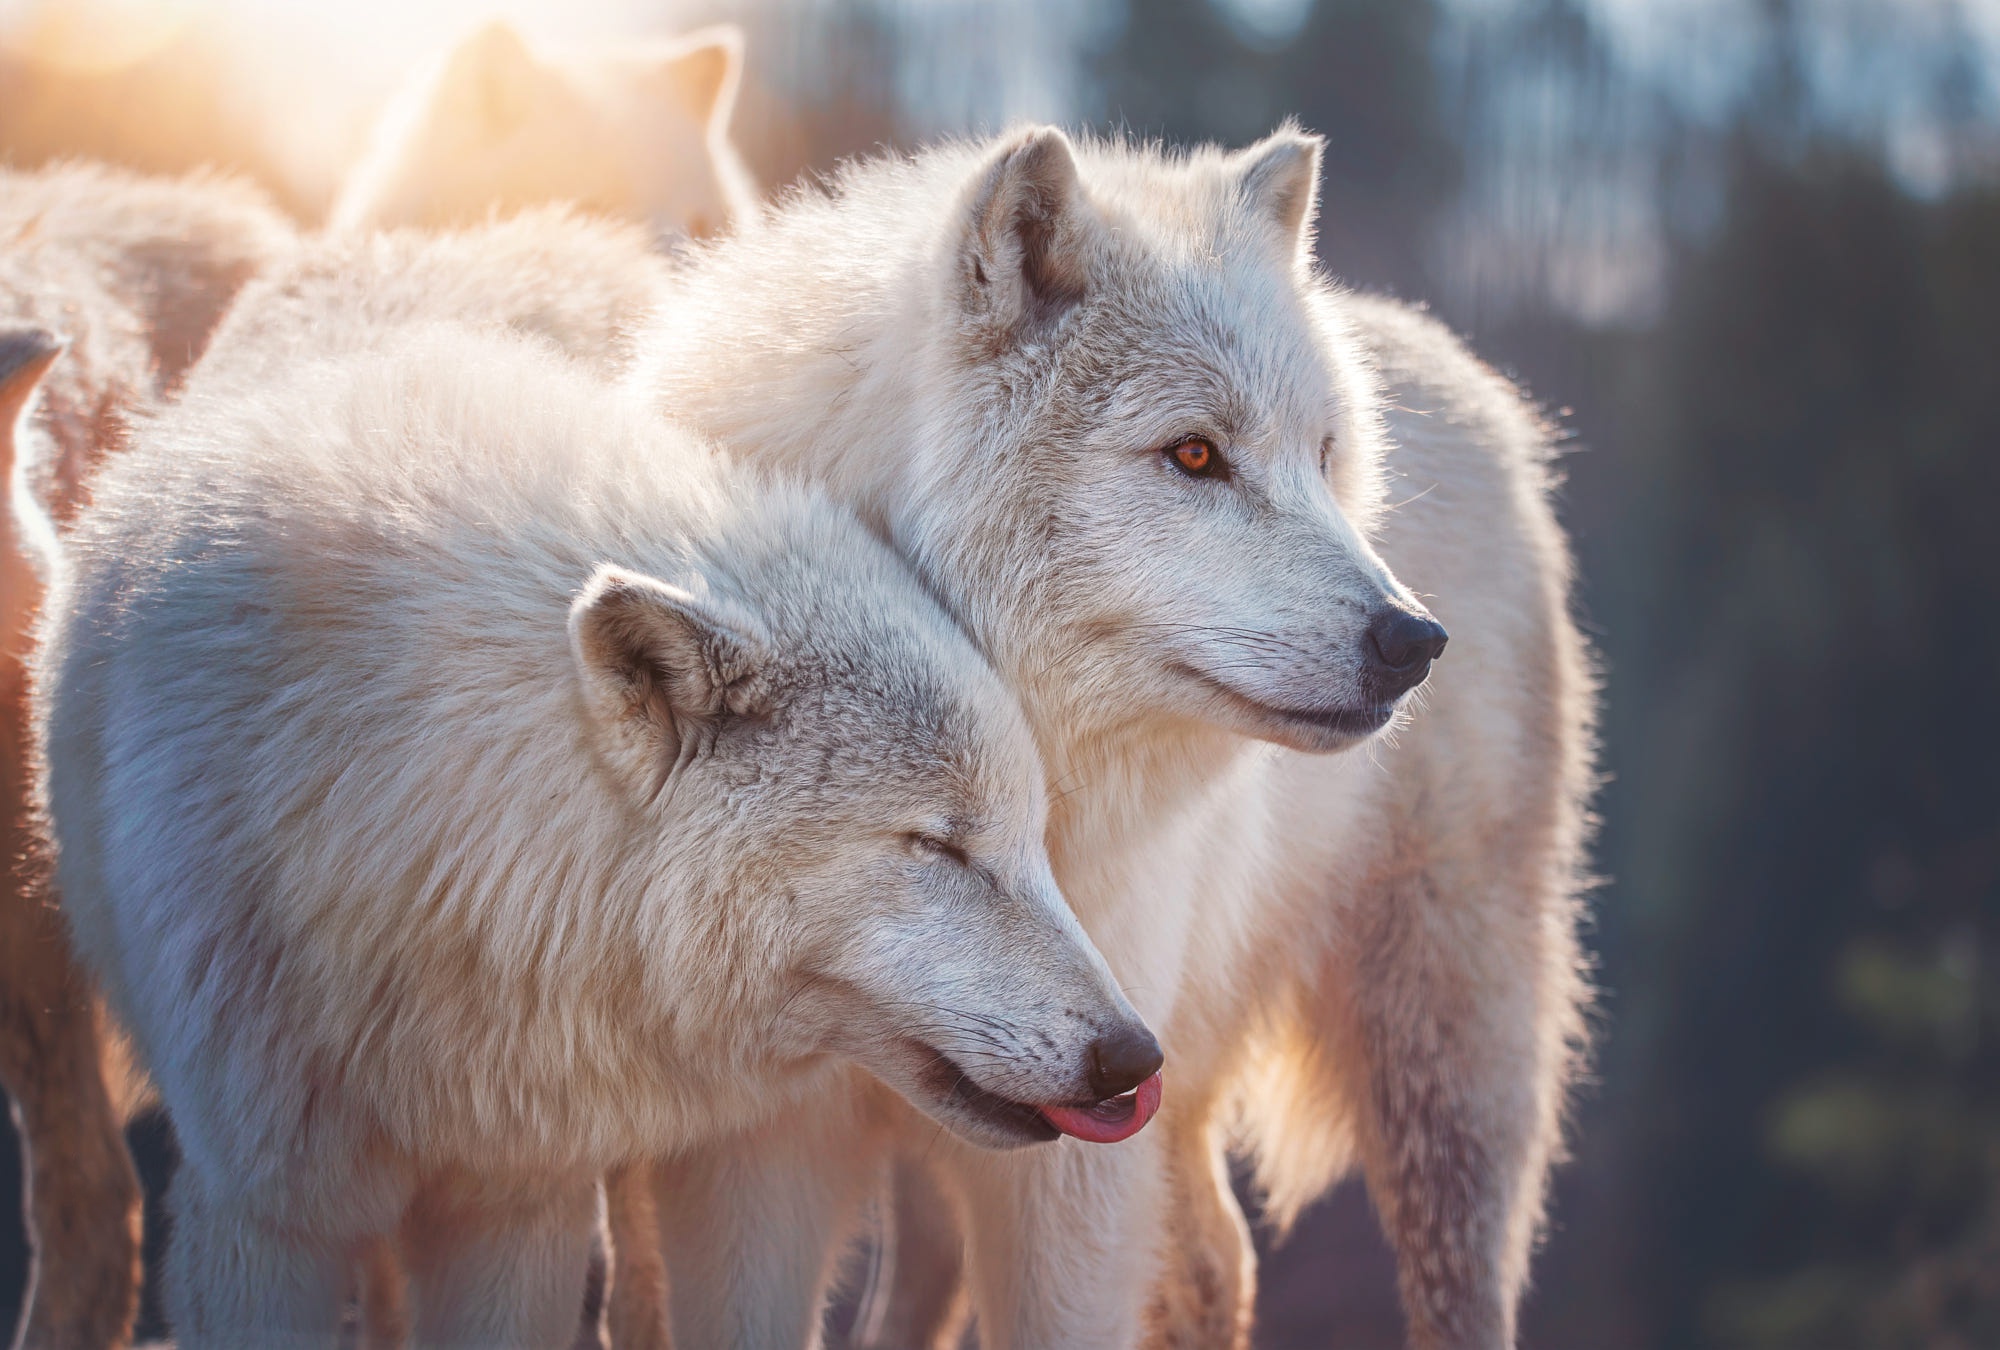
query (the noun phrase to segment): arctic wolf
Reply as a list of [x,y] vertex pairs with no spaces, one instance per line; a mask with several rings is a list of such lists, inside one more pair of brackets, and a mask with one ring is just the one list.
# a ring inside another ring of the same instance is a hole
[[26,710],[21,676],[30,628],[54,548],[56,524],[70,520],[85,498],[88,475],[123,434],[124,418],[170,393],[198,355],[235,289],[294,242],[291,229],[264,198],[241,183],[199,176],[179,181],[148,179],[93,166],[68,165],[33,173],[0,172],[0,326],[9,334],[0,385],[0,433],[7,453],[9,582],[0,597],[0,738],[7,746],[0,815],[10,861],[0,894],[0,1079],[17,1105],[30,1169],[29,1227],[38,1257],[24,1333],[28,1347],[110,1346],[124,1343],[137,1307],[139,1191],[120,1130],[132,1083],[85,977],[75,967],[57,914],[26,848]]
[[497,20],[476,31],[438,66],[419,75],[391,104],[376,128],[371,149],[351,172],[329,217],[333,230],[394,226],[461,227],[541,203],[570,202],[586,210],[639,219],[662,236],[709,236],[755,216],[755,189],[727,134],[742,67],[742,35],[734,26],[711,27],[665,43],[623,44],[612,50],[560,54],[535,51],[510,25]]
[[201,377],[101,473],[52,586],[35,673],[58,881],[76,944],[131,1030],[174,1118],[182,1148],[167,1299],[181,1346],[331,1344],[356,1246],[391,1230],[402,1236],[419,1344],[562,1345],[573,1328],[600,1170],[643,1149],[669,1150],[786,1109],[811,1116],[832,1057],[858,1062],[955,1135],[991,1148],[1092,1128],[1158,1072],[1161,1053],[1067,909],[1047,866],[1041,768],[1019,711],[965,636],[853,516],[804,490],[759,483],[530,341],[448,325],[392,330],[252,387]]
[[[760,234],[708,250],[684,274],[643,350],[635,384],[739,453],[814,476],[880,526],[1020,695],[1050,776],[1050,856],[1077,913],[1170,1051],[1173,1083],[1157,1129],[1118,1149],[982,1154],[908,1130],[967,1224],[967,1275],[986,1347],[1246,1344],[1253,1278],[1247,1228],[1227,1186],[1224,1147],[1246,1147],[1271,1213],[1284,1223],[1355,1164],[1364,1171],[1397,1260],[1413,1346],[1509,1346],[1588,997],[1575,937],[1593,699],[1584,645],[1567,612],[1569,558],[1548,502],[1550,436],[1519,395],[1419,313],[1340,292],[1311,263],[1319,141],[1289,129],[1236,154],[1086,143],[1047,128],[860,165],[773,211]],[[876,1155],[818,1120],[770,1122],[736,1153],[722,1145],[659,1171],[666,1249],[732,1265],[735,1282],[675,1281],[676,1324],[723,1344],[782,1304],[801,1334],[811,1326],[825,1250]]]

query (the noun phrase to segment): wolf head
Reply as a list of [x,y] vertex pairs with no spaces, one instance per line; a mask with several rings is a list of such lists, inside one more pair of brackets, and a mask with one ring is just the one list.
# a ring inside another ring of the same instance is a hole
[[[860,1063],[943,1123],[978,1143],[1002,1147],[1052,1138],[1078,1114],[1136,1089],[1160,1068],[1160,1050],[1070,912],[1053,879],[1042,842],[1046,811],[1038,757],[1017,707],[964,636],[889,553],[844,513],[802,497],[733,526],[699,592],[618,568],[601,568],[571,609],[571,643],[598,740],[640,809],[668,822],[677,803],[708,802],[702,871],[728,877],[733,906],[702,958],[709,967],[766,969],[777,1003],[757,1011],[788,1056],[836,1054]],[[737,960],[729,948],[741,941],[760,954]]]
[[1309,261],[1320,141],[1288,129],[1234,155],[1206,149],[1180,158],[1120,143],[1076,144],[1053,127],[852,169],[829,198],[797,197],[774,214],[765,233],[699,259],[684,285],[686,315],[669,305],[641,371],[665,400],[749,454],[776,453],[859,501],[947,601],[1025,700],[1038,730],[1065,740],[1123,735],[1142,725],[1215,725],[1312,751],[1347,747],[1385,725],[1443,648],[1445,635],[1367,543],[1381,501],[1378,393],[1332,295]]
[[929,509],[911,515],[898,531],[931,576],[1008,576],[1013,599],[973,620],[1026,687],[1086,726],[1132,708],[1199,718],[1306,749],[1336,748],[1382,728],[1443,646],[1444,633],[1396,582],[1363,535],[1376,503],[1370,476],[1378,433],[1376,399],[1309,269],[1319,140],[1288,130],[1236,155],[1197,154],[1183,161],[1106,149],[1081,155],[1060,132],[1042,129],[995,147],[967,178],[933,260],[938,305],[935,380],[952,388],[952,408],[933,410],[964,429],[952,452],[915,461],[907,486]]
[[664,237],[713,234],[754,212],[754,189],[727,135],[742,64],[741,30],[719,25],[664,44],[639,45],[566,59],[532,49],[512,27],[497,19],[469,36],[439,67],[416,80],[394,101],[378,127],[370,153],[349,177],[330,220],[336,229],[409,225],[438,228],[469,225],[542,203],[570,202],[588,211],[643,222]]

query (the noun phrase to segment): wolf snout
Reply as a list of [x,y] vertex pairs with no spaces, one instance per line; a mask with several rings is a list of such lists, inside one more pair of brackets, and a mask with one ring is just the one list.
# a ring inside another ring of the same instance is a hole
[[1155,1036],[1142,1025],[1127,1025],[1096,1039],[1087,1049],[1088,1080],[1091,1092],[1100,1100],[1116,1097],[1133,1090],[1159,1072],[1164,1062],[1164,1054]]
[[1365,650],[1366,674],[1377,695],[1385,701],[1394,700],[1422,683],[1428,674],[1432,662],[1442,655],[1450,635],[1429,615],[1395,606],[1378,611],[1369,624]]

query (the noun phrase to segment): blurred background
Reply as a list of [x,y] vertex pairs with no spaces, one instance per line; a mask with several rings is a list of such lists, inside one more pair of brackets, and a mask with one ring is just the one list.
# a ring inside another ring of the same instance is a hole
[[[1992,1350],[2000,1339],[2000,838],[2000,0],[859,0],[609,0],[510,4],[409,0],[0,0],[0,155],[19,165],[83,153],[165,172],[212,162],[253,174],[304,221],[316,219],[404,69],[496,12],[540,38],[614,38],[734,19],[748,32],[748,71],[734,136],[760,181],[773,187],[857,153],[1030,118],[1183,141],[1247,142],[1289,115],[1328,137],[1320,256],[1344,280],[1426,302],[1558,415],[1569,436],[1563,511],[1581,560],[1580,602],[1608,676],[1594,947],[1604,991],[1596,1077],[1584,1094],[1522,1338],[1533,1350]],[[1390,1265],[1358,1187],[1350,1184],[1265,1260],[1259,1345],[1382,1350],[1401,1344]],[[0,1220],[0,1327],[18,1301],[22,1247]],[[151,1170],[168,1164],[164,1126],[136,1127]],[[0,1159],[0,1216],[17,1213],[17,1170]]]

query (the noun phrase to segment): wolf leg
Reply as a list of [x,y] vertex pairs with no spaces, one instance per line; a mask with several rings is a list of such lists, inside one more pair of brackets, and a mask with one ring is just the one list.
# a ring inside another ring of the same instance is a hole
[[604,1179],[612,1260],[606,1315],[609,1343],[616,1350],[671,1350],[669,1284],[661,1249],[651,1167],[640,1161],[610,1171]]
[[[102,1009],[77,963],[45,871],[46,857],[30,819],[31,777],[21,649],[41,586],[30,580],[27,592],[0,584],[0,725],[0,1018],[0,1083],[13,1100],[27,1167],[27,1224],[34,1254],[23,1340],[29,1350],[108,1350],[128,1344],[139,1298],[141,1190],[122,1132],[115,1073],[107,1063]],[[20,407],[0,388],[0,451],[11,451],[12,420]],[[25,566],[14,539],[0,538],[0,576]],[[0,1342],[14,1330],[0,1327]]]
[[1066,1350],[1081,1346],[1115,1350],[1139,1344],[1150,1278],[1159,1256],[1159,1224],[1167,1160],[1150,1130],[1115,1146],[1089,1145],[1066,1140],[1029,1149],[979,1156],[959,1148],[947,1170],[947,1183],[962,1194],[966,1208],[967,1264],[982,1350]]
[[877,1264],[859,1310],[850,1344],[854,1350],[955,1350],[962,1340],[971,1312],[963,1281],[963,1241],[959,1217],[924,1165],[906,1151],[899,1154],[891,1168]]
[[706,1350],[758,1350],[773,1346],[818,1346],[824,1295],[839,1242],[864,1198],[880,1184],[883,1145],[870,1131],[849,1131],[817,1118],[802,1125],[781,1121],[712,1146],[683,1153],[654,1169],[660,1236],[671,1279],[674,1344]]
[[104,1074],[99,1010],[71,956],[59,917],[38,888],[7,888],[0,898],[0,1081],[13,1099],[27,1162],[28,1222],[36,1262],[22,1344],[29,1350],[107,1350],[128,1344],[138,1301],[141,1192]]
[[353,1242],[310,1233],[295,1224],[266,1221],[262,1216],[208,1194],[193,1168],[184,1163],[169,1192],[174,1228],[167,1262],[165,1292],[168,1315],[179,1350],[334,1350],[341,1342],[341,1319],[357,1249]]
[[363,1244],[356,1262],[360,1313],[359,1350],[408,1350],[410,1337],[407,1287],[400,1256],[393,1241],[387,1235],[376,1235]]
[[1315,990],[1315,1008],[1356,1121],[1356,1143],[1372,1199],[1396,1258],[1410,1344],[1418,1350],[1509,1350],[1514,1344],[1516,1308],[1543,1213],[1546,1175],[1559,1149],[1562,1102],[1575,1065],[1586,986],[1581,978],[1572,911],[1566,894],[1540,902],[1531,883],[1510,894],[1487,879],[1441,878],[1441,868],[1429,867],[1380,880],[1362,894],[1346,941],[1339,944]]
[[402,1248],[410,1282],[414,1342],[422,1347],[570,1347],[575,1337],[598,1215],[595,1177],[581,1174],[530,1178],[474,1179],[460,1175],[432,1182],[413,1202],[401,1228]]
[[1170,1152],[1162,1269],[1155,1283],[1146,1324],[1146,1350],[1248,1350],[1255,1299],[1256,1259],[1249,1226],[1230,1184],[1227,1159],[1216,1135],[1197,1118],[1193,1127],[1176,1131],[1167,1139]]

